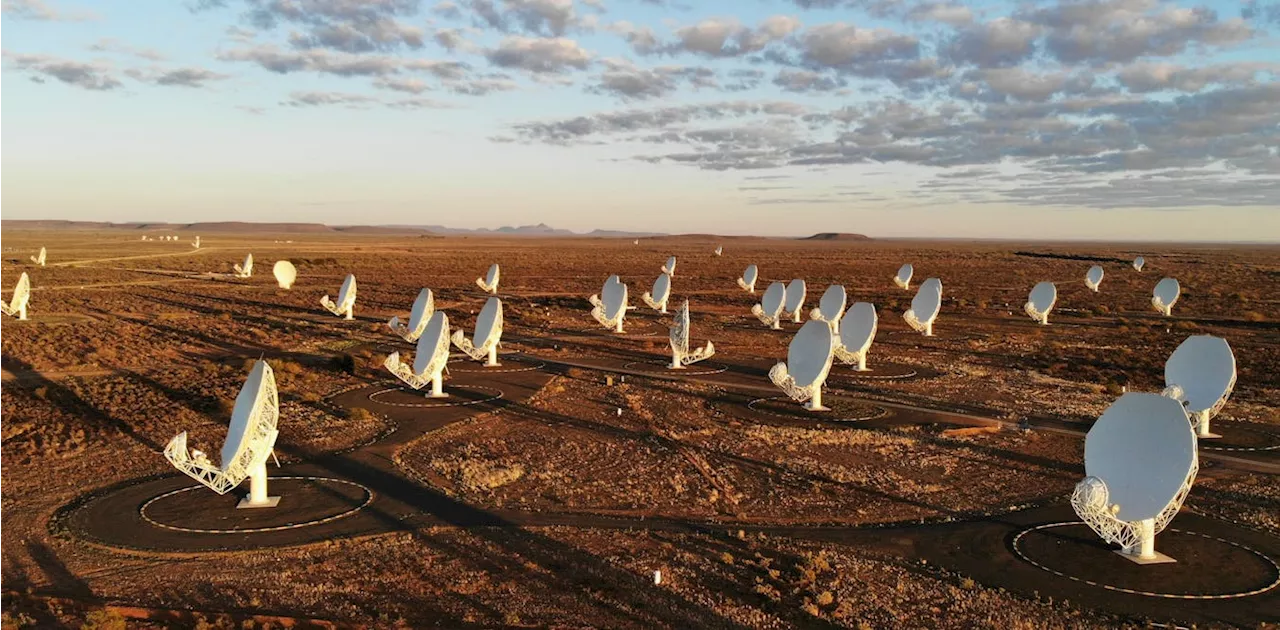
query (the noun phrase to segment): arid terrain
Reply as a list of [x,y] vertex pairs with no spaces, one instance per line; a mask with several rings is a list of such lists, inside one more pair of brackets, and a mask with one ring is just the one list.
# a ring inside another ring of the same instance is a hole
[[[199,250],[183,241],[142,241],[127,231],[5,230],[0,284],[6,301],[24,270],[32,283],[29,321],[3,318],[3,627],[127,627],[1081,628],[1134,626],[1263,627],[1280,621],[1280,324],[1280,247],[772,239],[699,236],[632,238],[437,237],[384,234],[204,234]],[[1224,336],[1236,354],[1238,382],[1212,427],[1223,438],[1200,442],[1200,473],[1180,514],[1156,544],[1179,563],[1141,568],[1116,556],[1073,515],[1067,500],[1083,473],[1083,433],[1123,391],[1161,391],[1165,359],[1188,335]],[[837,362],[826,383],[827,414],[808,413],[768,382],[767,370],[785,357],[796,322],[771,331],[749,312],[771,281],[807,280],[806,313],[831,283],[876,306],[880,321],[865,374]],[[259,357],[273,366],[280,391],[279,464],[269,463],[275,510],[235,510],[236,495],[218,496],[178,474],[160,452],[171,437],[188,430],[190,444],[211,453],[220,449],[237,392]],[[430,287],[453,328],[470,336],[486,297],[474,280],[499,262],[504,318],[500,368],[486,368],[458,353],[449,363],[447,407],[401,386],[381,365],[389,352],[414,353],[385,323],[393,314],[405,318],[420,288]],[[670,320],[642,303],[669,254],[677,257],[670,307],[689,299],[694,346],[713,340],[717,354],[679,374],[666,369]],[[611,273],[629,284],[631,306],[622,335],[606,330],[589,316],[589,301]],[[913,332],[901,318],[921,281],[941,278],[944,298],[932,338]],[[1041,279],[1057,282],[1059,298],[1047,327],[1022,312],[1029,289]],[[351,272],[360,283],[353,322],[320,307]],[[1169,318],[1150,307],[1151,288],[1165,275],[1179,279],[1183,291]],[[283,258],[297,265],[296,285],[278,289],[270,266]],[[891,278],[904,261],[916,266],[911,291],[895,288]],[[754,296],[735,284],[748,263],[761,269]],[[1084,273],[1094,263],[1107,270],[1099,293],[1084,287]],[[230,269],[252,252],[254,276],[235,279]],[[28,260],[42,245],[49,250],[46,267]]]

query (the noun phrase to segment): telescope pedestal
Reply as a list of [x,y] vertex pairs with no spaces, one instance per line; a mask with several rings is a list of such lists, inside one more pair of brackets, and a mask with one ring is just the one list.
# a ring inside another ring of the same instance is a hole
[[266,464],[265,460],[252,466],[249,473],[250,485],[250,493],[238,503],[237,509],[262,508],[272,508],[277,506],[280,500],[280,496],[272,497],[267,496],[267,477]]
[[1137,522],[1141,535],[1140,540],[1131,547],[1118,550],[1115,553],[1137,564],[1143,565],[1175,563],[1176,560],[1164,554],[1155,551],[1154,546],[1155,538],[1154,529],[1155,519],[1147,519]]

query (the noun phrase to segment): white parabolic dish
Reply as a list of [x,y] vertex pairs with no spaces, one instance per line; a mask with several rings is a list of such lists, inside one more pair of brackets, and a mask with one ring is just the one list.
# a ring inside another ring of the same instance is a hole
[[670,256],[667,260],[666,264],[662,268],[663,273],[665,274],[674,276],[674,272],[676,267],[676,263],[677,261],[675,256]]
[[912,264],[908,263],[900,267],[895,278],[895,284],[905,289],[909,287],[910,281],[913,275],[914,269]]
[[772,282],[763,295],[761,301],[761,307],[766,315],[773,316],[777,314],[783,307],[787,292],[786,287],[782,282]]
[[1145,264],[1145,260],[1143,256],[1139,256],[1134,259],[1132,264],[1133,268],[1138,271],[1142,271]]
[[1187,338],[1177,348],[1165,363],[1165,381],[1167,386],[1176,386],[1182,390],[1182,399],[1187,401],[1187,410],[1196,413],[1213,410],[1230,395],[1237,377],[1235,356],[1225,339],[1209,335],[1196,335]]
[[411,310],[408,326],[409,330],[414,331],[418,330],[425,317],[430,317],[433,313],[427,313],[427,305],[432,303],[432,291],[428,288],[422,288],[416,299]]
[[1096,291],[1098,287],[1103,279],[1105,273],[1103,267],[1094,264],[1088,271],[1086,275],[1086,286]]
[[497,282],[499,280],[500,268],[498,264],[494,262],[488,270],[486,276],[486,284],[493,287]]
[[427,327],[417,342],[413,367],[414,374],[421,375],[427,370],[435,356],[436,349],[447,343],[449,333],[447,315],[442,311],[436,311],[428,322]]
[[340,305],[344,305],[356,289],[356,279],[354,274],[348,274],[344,280],[340,290],[337,302]]
[[758,276],[758,268],[756,264],[752,264],[747,266],[743,274],[742,278],[747,285],[754,285]]
[[934,320],[939,312],[941,300],[941,282],[935,278],[931,278],[921,285],[911,303],[911,309],[921,322],[929,322]]
[[1025,309],[1032,318],[1042,323],[1047,323],[1049,314],[1057,301],[1057,292],[1055,284],[1049,281],[1043,281],[1036,284],[1031,291]]
[[847,294],[845,288],[841,285],[831,285],[824,292],[819,302],[818,310],[822,320],[832,323],[838,322],[844,314],[847,300]]
[[1160,301],[1163,306],[1170,309],[1178,299],[1180,295],[1180,286],[1177,280],[1173,278],[1166,277],[1159,281],[1153,290],[1153,298]]
[[840,337],[842,345],[851,352],[864,351],[871,343],[877,330],[878,318],[874,305],[866,302],[856,302],[848,311],[841,321]]
[[236,398],[226,440],[221,450],[221,465],[224,469],[237,459],[242,450],[250,446],[252,422],[259,419],[257,412],[260,401],[272,393],[267,386],[267,362],[258,360]]
[[617,275],[611,275],[606,281],[602,289],[601,296],[605,317],[611,321],[624,314],[627,301],[627,288]]
[[476,347],[484,347],[489,344],[491,336],[499,330],[497,324],[501,316],[502,303],[498,297],[491,297],[487,301],[477,319],[472,341]]
[[282,288],[289,289],[296,280],[297,276],[297,272],[295,267],[289,260],[280,260],[275,263],[273,267],[273,274],[278,284]]
[[824,380],[831,366],[834,338],[831,329],[825,322],[810,320],[801,327],[789,345],[787,359],[787,372],[794,380],[796,386],[803,388]]
[[655,280],[652,289],[651,297],[655,303],[663,303],[667,301],[669,297],[671,288],[671,277],[665,273],[659,275]]
[[1197,465],[1195,436],[1180,403],[1171,398],[1152,393],[1129,392],[1124,394],[1104,412],[1088,432],[1085,443],[1085,461],[1086,475],[1099,478],[1106,484],[1109,505],[1118,507],[1115,517],[1122,522],[1132,522],[1155,518],[1178,497],[1190,473]]
[[806,295],[806,284],[804,280],[799,278],[793,280],[786,287],[786,297],[784,306],[784,310],[790,313],[796,313],[803,305]]

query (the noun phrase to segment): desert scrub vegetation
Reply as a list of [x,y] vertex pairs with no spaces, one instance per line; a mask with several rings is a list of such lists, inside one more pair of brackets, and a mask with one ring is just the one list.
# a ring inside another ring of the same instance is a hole
[[518,463],[507,464],[502,462],[490,460],[487,454],[483,454],[476,448],[467,445],[461,452],[446,458],[435,458],[430,461],[430,467],[436,472],[468,492],[488,492],[518,480],[525,475],[524,466]]

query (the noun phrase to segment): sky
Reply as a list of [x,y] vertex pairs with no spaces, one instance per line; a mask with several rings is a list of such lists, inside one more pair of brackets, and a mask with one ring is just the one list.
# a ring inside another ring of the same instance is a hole
[[902,237],[1280,241],[1280,0],[1043,0],[1038,2],[886,0],[3,0],[0,34],[5,124],[0,129],[0,204],[4,218],[184,222],[230,220],[491,227],[543,223],[575,230],[607,229],[785,236],[831,231]]

